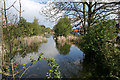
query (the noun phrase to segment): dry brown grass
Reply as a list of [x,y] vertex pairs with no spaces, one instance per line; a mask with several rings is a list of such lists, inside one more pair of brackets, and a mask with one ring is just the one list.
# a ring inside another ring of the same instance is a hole
[[66,42],[66,40],[69,41],[77,41],[79,38],[75,36],[71,35],[69,35],[66,37],[62,36],[58,36],[57,38],[58,40],[57,41],[61,43],[62,42]]
[[28,45],[28,46],[32,44],[33,43],[40,43],[48,41],[47,40],[45,37],[41,36],[34,36],[30,37],[26,37],[22,39],[24,41],[22,42]]

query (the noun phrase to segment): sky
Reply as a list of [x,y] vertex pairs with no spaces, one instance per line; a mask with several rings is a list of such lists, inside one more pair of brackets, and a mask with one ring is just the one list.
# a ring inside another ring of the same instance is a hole
[[[48,20],[51,20],[47,18],[46,20],[46,16],[42,14],[38,13],[44,8],[45,5],[46,7],[48,2],[49,4],[49,0],[21,0],[22,4],[22,10],[24,10],[23,14],[22,12],[22,17],[24,17],[27,21],[28,22],[33,22],[34,18],[37,18],[39,20],[39,24],[41,25],[45,25],[46,27],[50,27],[52,29],[56,23],[57,22],[52,22]],[[13,8],[11,8],[8,13],[8,14],[11,13],[10,16],[11,17],[13,16],[11,15],[17,14],[19,17],[19,13]],[[6,5],[7,3],[7,7],[8,7],[13,4],[13,2],[16,0],[7,0]],[[15,6],[19,11],[19,0],[17,0],[16,4],[15,2]],[[58,15],[63,15],[64,13],[64,12],[60,14]],[[115,15],[111,16],[114,17],[115,17]]]
[[[22,12],[22,17],[24,17],[27,21],[28,22],[33,22],[34,18],[37,18],[39,20],[39,24],[41,25],[45,25],[46,27],[50,27],[52,29],[55,24],[55,22],[52,22],[48,20],[50,19],[46,19],[46,16],[42,14],[39,13],[44,7],[45,6],[47,5],[47,0],[46,1],[44,0],[44,3],[41,3],[37,0],[21,0],[22,4],[22,10],[24,10],[23,14]],[[11,8],[8,13],[8,14],[11,13],[10,16],[11,14],[11,16],[15,14],[19,15],[17,11],[13,8]],[[15,0],[7,0],[7,4],[6,2],[8,8]],[[19,11],[19,0],[17,0],[16,4],[15,2],[15,6]]]

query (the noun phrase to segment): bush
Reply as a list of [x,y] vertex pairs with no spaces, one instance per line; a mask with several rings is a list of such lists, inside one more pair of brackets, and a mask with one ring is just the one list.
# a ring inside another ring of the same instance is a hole
[[[7,28],[3,28],[4,40],[7,41],[8,41],[8,35],[9,37],[11,40],[14,39],[18,38],[19,37],[23,37],[37,35],[43,34],[45,32],[45,28],[44,30],[43,27],[39,25],[38,21],[39,20],[35,18],[33,23],[27,22],[26,21],[23,17],[20,22],[19,20],[19,24],[18,25],[14,25],[8,26],[8,31]],[[10,35],[7,34],[9,33]]]
[[89,65],[89,66],[90,69],[86,69],[87,71],[85,72],[90,72],[92,77],[112,77],[117,78],[119,77],[120,79],[120,66],[119,68],[120,64],[119,62],[120,58],[119,50],[118,48],[114,46],[114,38],[118,35],[115,33],[115,29],[116,30],[114,26],[115,22],[111,20],[107,20],[106,22],[103,18],[103,20],[97,21],[100,23],[96,26],[92,27],[90,27],[88,33],[85,35],[84,36],[81,41],[80,45],[82,46],[81,49],[82,47],[84,54],[85,52],[85,57],[84,62],[86,65],[84,66]]

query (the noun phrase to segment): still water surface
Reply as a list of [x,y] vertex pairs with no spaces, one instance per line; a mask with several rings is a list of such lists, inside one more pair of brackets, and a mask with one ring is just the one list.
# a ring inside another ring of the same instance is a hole
[[[23,67],[22,66],[22,64],[26,64],[29,65],[31,64],[30,57],[30,56],[34,56],[34,60],[36,58],[37,60],[39,53],[43,52],[45,54],[42,56],[49,58],[55,58],[56,62],[60,67],[60,70],[62,74],[62,77],[65,78],[78,77],[80,74],[81,69],[82,71],[82,64],[79,62],[82,62],[84,57],[83,55],[84,55],[82,51],[77,47],[74,45],[63,44],[65,45],[61,47],[60,47],[53,38],[53,36],[50,36],[50,37],[46,39],[48,40],[47,43],[43,43],[39,46],[38,51],[38,52],[27,53],[24,57],[20,57],[22,56],[18,53],[14,58],[16,62],[20,64],[19,68]],[[47,64],[47,61],[46,61],[42,59],[41,61],[36,62],[36,64],[32,65],[24,75],[23,78],[45,78],[46,76],[47,71],[48,73],[49,67]]]

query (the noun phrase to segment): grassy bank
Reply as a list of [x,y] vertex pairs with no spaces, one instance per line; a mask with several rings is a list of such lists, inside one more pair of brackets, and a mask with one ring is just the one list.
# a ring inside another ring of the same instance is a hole
[[[40,36],[32,36],[30,37],[26,37],[22,38],[24,37],[14,39],[11,44],[12,46],[12,54],[14,54],[18,52],[20,52],[22,54],[35,51],[36,53],[38,50],[38,48],[41,43],[46,43],[47,41],[46,37]],[[3,50],[7,52],[5,53],[9,53],[9,45],[7,44],[5,44],[5,49]]]
[[19,38],[14,41],[15,45],[16,44],[19,42],[22,42],[20,43],[24,45],[25,44],[27,46],[31,46],[29,45],[38,43],[39,44],[40,43],[47,42],[47,39],[45,37],[41,36],[31,36],[33,37],[29,37]]

